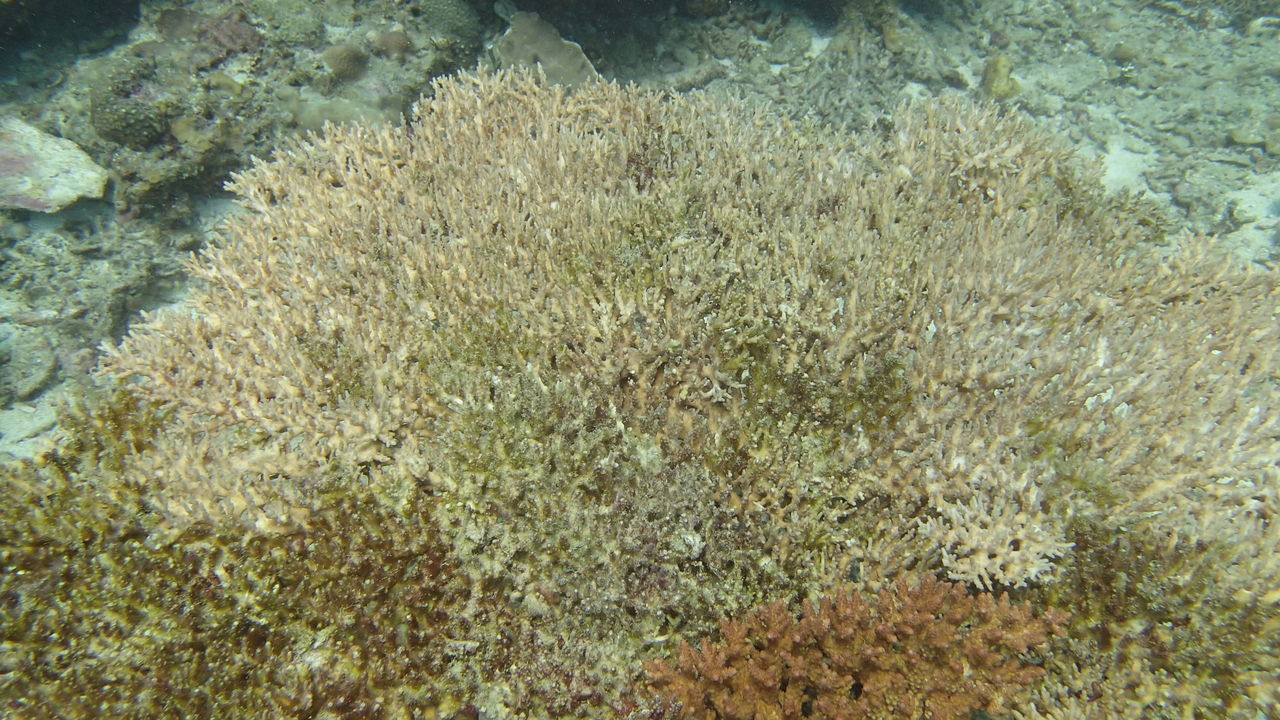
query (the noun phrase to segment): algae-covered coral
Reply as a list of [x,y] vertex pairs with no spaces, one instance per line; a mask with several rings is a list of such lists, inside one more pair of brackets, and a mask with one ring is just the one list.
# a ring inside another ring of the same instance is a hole
[[[597,717],[664,712],[644,688],[642,666],[760,604],[875,591],[924,574],[1015,592],[1043,617],[1069,613],[1064,636],[1032,659],[1047,671],[1022,693],[1001,691],[998,704],[1018,717],[1249,717],[1275,704],[1277,565],[1277,276],[1208,257],[1200,237],[1156,260],[1152,225],[1138,202],[1104,196],[1074,159],[1016,118],[949,102],[909,107],[867,137],[837,137],[733,102],[588,83],[573,92],[512,72],[441,80],[406,128],[332,128],[238,177],[233,185],[248,209],[189,268],[202,284],[185,309],[151,318],[110,354],[104,369],[122,388],[74,422],[71,439],[37,465],[10,469],[3,529],[4,696],[22,716]],[[909,652],[912,644],[883,639],[882,653]]]

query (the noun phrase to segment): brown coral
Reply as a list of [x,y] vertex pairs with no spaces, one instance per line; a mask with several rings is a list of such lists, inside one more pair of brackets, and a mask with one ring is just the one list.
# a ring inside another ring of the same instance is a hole
[[803,617],[795,618],[780,600],[763,606],[742,619],[721,622],[722,641],[714,644],[704,637],[698,649],[682,642],[674,667],[663,660],[647,663],[651,686],[668,698],[683,704],[683,717],[736,720],[781,720],[785,718],[934,718],[967,718],[972,710],[1000,711],[1011,696],[1044,672],[1017,657],[1061,631],[1064,614],[1051,610],[1035,617],[1028,604],[1014,605],[1006,595],[968,594],[961,583],[943,582],[927,576],[913,585],[903,578],[868,602],[854,592],[841,592],[806,605]]

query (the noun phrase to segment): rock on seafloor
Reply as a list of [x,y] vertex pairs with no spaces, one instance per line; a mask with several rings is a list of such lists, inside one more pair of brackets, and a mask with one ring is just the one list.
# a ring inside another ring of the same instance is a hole
[[44,212],[57,212],[81,197],[97,198],[102,196],[108,177],[107,171],[93,162],[91,158],[72,141],[47,134],[14,117],[0,118],[0,208],[13,208]]

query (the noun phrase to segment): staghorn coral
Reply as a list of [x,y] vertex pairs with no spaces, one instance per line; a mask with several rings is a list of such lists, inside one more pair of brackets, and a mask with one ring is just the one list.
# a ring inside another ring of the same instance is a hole
[[[54,628],[15,636],[21,657],[60,659],[55,674],[36,661],[7,664],[5,694],[32,708],[44,698],[80,698],[95,682],[159,707],[262,707],[281,718],[359,706],[367,716],[599,717],[640,704],[630,691],[641,661],[771,598],[815,598],[851,581],[871,591],[920,573],[1015,591],[1023,600],[1072,612],[1066,637],[1043,652],[1046,672],[1008,712],[1026,718],[1092,716],[1253,718],[1275,707],[1280,569],[1274,511],[1280,438],[1280,286],[1275,272],[1214,257],[1207,237],[1170,247],[1141,202],[1103,195],[1084,165],[1015,116],[946,100],[907,107],[870,134],[850,140],[717,97],[664,95],[589,81],[571,92],[517,71],[442,79],[405,128],[331,128],[234,179],[246,211],[190,267],[200,284],[184,308],[148,318],[104,362],[104,380],[130,389],[100,423],[80,423],[44,469],[3,474],[4,490],[33,508],[9,507],[5,585],[8,628]],[[277,702],[278,677],[316,681],[333,703]],[[171,582],[128,570],[139,552]],[[144,666],[163,666],[167,685],[150,685]],[[125,428],[137,439],[93,439]]]
[[352,487],[315,497],[308,517],[313,535],[250,536],[233,527],[193,526],[176,533],[143,507],[141,479],[116,465],[122,457],[146,450],[163,418],[120,393],[96,400],[93,411],[73,410],[62,418],[73,438],[35,464],[21,463],[0,468],[0,484],[9,500],[0,511],[0,688],[6,717],[32,719],[115,717],[160,718],[404,717],[454,702],[438,680],[469,593],[455,575],[428,512],[431,500],[419,497],[408,512],[392,512],[371,492]]
[[1006,595],[968,594],[961,583],[940,582],[927,575],[914,584],[903,577],[868,602],[855,592],[843,591],[809,604],[797,620],[780,600],[758,608],[741,619],[721,621],[719,643],[703,638],[698,649],[682,642],[674,665],[659,660],[645,664],[652,689],[681,704],[683,717],[711,720],[777,720],[805,717],[817,720],[854,717],[871,720],[966,719],[975,708],[995,713],[1044,670],[1018,658],[1062,631],[1063,614],[1049,610],[1037,617],[1027,604],[1014,605]]

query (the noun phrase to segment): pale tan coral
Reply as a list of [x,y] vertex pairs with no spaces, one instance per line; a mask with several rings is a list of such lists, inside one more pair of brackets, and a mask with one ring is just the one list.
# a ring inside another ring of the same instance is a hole
[[[226,238],[189,266],[201,284],[187,309],[150,319],[110,355],[107,373],[137,380],[136,393],[172,413],[159,448],[131,458],[128,470],[148,480],[147,499],[175,524],[232,518],[258,533],[306,527],[311,494],[333,483],[367,483],[390,505],[427,486],[458,564],[540,615],[538,636],[593,659],[589,676],[621,684],[631,661],[674,633],[709,631],[715,618],[787,593],[813,596],[850,579],[883,588],[904,572],[934,571],[981,586],[1020,586],[1084,618],[1065,644],[1074,661],[1113,678],[1139,666],[1187,712],[1263,712],[1273,696],[1259,675],[1275,669],[1280,637],[1274,508],[1280,440],[1280,284],[1274,271],[1213,256],[1205,237],[1166,247],[1139,202],[1104,196],[1078,162],[1017,117],[949,101],[907,107],[876,136],[840,138],[709,96],[664,96],[590,81],[572,92],[510,72],[442,80],[407,128],[333,128],[238,177],[232,185],[250,211],[227,225]],[[527,673],[505,702],[533,694],[546,677]],[[1099,686],[1121,695],[1140,685],[1116,680]]]
[[1035,476],[1050,473],[1044,465],[1017,475],[1005,467],[977,464],[966,473],[968,486],[933,497],[928,515],[918,521],[921,535],[942,551],[942,564],[950,578],[964,581],[985,589],[996,587],[1020,587],[1051,572],[1054,559],[1067,554],[1072,544],[1065,540],[1065,521],[1041,510],[1046,503]]

